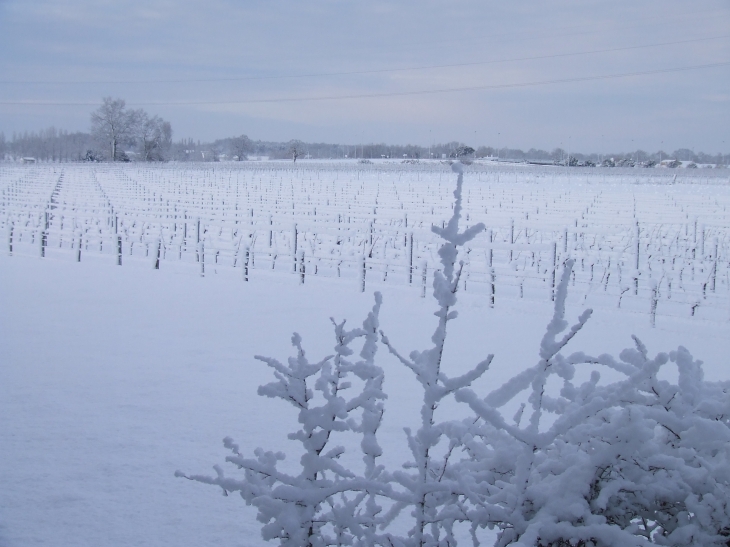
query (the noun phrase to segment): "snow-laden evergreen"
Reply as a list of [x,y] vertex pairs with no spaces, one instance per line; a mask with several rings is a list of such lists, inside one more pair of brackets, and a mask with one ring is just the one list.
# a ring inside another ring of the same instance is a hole
[[[244,472],[230,477],[217,465],[216,476],[176,475],[221,487],[225,493],[236,492],[257,508],[263,538],[284,545],[343,545],[415,547],[456,546],[459,526],[470,528],[473,544],[480,545],[480,528],[497,529],[497,546],[632,546],[651,545],[692,546],[727,545],[730,537],[730,458],[730,383],[705,382],[701,364],[683,347],[653,356],[636,336],[633,347],[614,356],[565,351],[592,315],[587,309],[571,327],[564,314],[574,261],[566,259],[555,293],[554,312],[537,352],[538,362],[495,389],[485,391],[481,380],[492,360],[491,354],[462,376],[452,377],[443,355],[449,326],[457,317],[456,305],[465,244],[485,227],[481,224],[459,232],[464,177],[463,164],[454,164],[457,180],[452,218],[442,227],[432,229],[443,239],[439,252],[441,268],[434,276],[433,293],[437,308],[431,347],[404,356],[379,328],[380,294],[360,329],[346,330],[344,322],[335,323],[335,354],[310,363],[298,334],[291,339],[297,354],[285,365],[272,358],[257,357],[273,369],[276,381],[259,388],[259,394],[284,400],[299,410],[299,428],[288,437],[302,444],[299,474],[284,473],[276,465],[286,456],[258,448],[249,459],[231,438],[223,441],[233,454],[226,459]],[[375,363],[379,341],[413,372],[422,389],[421,425],[405,431],[411,458],[398,469],[387,469],[377,462],[382,452],[377,436],[385,407],[384,370]],[[359,434],[363,465],[357,470],[340,464],[345,451],[338,437]],[[439,405],[449,397],[469,408],[470,416],[462,420],[438,420]],[[352,360],[354,342],[362,342],[359,360]]]

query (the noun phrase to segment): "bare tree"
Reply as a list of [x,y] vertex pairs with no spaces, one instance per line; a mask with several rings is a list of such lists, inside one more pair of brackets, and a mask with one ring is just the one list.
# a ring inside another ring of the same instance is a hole
[[304,143],[298,140],[292,140],[289,144],[288,152],[292,157],[294,163],[297,159],[304,151]]
[[221,158],[222,152],[222,147],[220,141],[216,141],[209,145],[209,153],[205,159],[206,161],[219,162]]
[[144,111],[140,110],[135,114],[138,118],[138,134],[141,152],[144,161],[161,161],[166,159],[172,144],[172,131],[170,123],[155,115],[151,117]]
[[230,144],[232,155],[237,156],[238,161],[243,161],[241,160],[247,159],[247,153],[251,151],[253,147],[253,144],[250,138],[245,135],[241,135],[241,136],[230,139]]
[[91,131],[93,138],[108,152],[110,161],[116,161],[126,157],[120,149],[121,145],[133,142],[139,123],[139,111],[126,111],[125,106],[125,101],[121,99],[114,99],[107,97],[103,99],[103,103],[91,116]]

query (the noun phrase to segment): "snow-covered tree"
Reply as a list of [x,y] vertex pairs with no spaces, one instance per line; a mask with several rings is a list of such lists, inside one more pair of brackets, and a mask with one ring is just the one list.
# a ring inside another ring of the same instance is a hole
[[144,161],[160,161],[168,159],[169,154],[172,143],[172,131],[170,123],[157,116],[149,116],[145,111],[137,110],[138,122],[137,137],[138,137],[141,154]]
[[253,143],[249,137],[245,135],[243,135],[230,139],[230,147],[232,155],[236,157],[238,161],[242,161],[247,159],[247,154],[251,151],[253,147]]
[[474,155],[475,149],[469,146],[465,145],[460,145],[452,152],[450,156],[456,158],[465,158]]
[[91,114],[91,132],[92,136],[106,152],[111,162],[123,159],[123,150],[119,147],[134,142],[139,123],[138,111],[130,111],[126,109],[126,102],[122,99],[113,99],[109,97],[105,97],[101,106]]
[[138,147],[144,161],[159,161],[167,158],[172,144],[172,131],[170,123],[157,116],[150,116],[143,109],[133,110],[127,110],[124,99],[113,99],[107,96],[100,107],[91,114],[91,136],[110,161],[130,161],[122,148],[124,146]]
[[298,140],[291,140],[288,145],[288,153],[292,158],[294,163],[304,152],[305,150],[305,144]]

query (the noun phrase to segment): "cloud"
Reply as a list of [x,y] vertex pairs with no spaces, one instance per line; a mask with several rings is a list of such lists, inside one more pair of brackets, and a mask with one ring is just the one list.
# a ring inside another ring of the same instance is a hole
[[716,93],[712,94],[704,95],[703,99],[710,102],[719,103],[730,103],[730,94],[726,93]]
[[[616,1],[582,0],[506,3],[460,0],[447,4],[433,0],[364,3],[348,0],[200,1],[134,0],[1,0],[0,70],[6,80],[133,80],[221,78],[363,71],[482,61],[503,61],[490,64],[413,71],[228,82],[127,83],[60,85],[0,85],[0,99],[95,100],[104,95],[123,96],[130,102],[227,101],[269,97],[356,95],[536,81],[674,67],[728,59],[728,39],[567,57],[563,54],[730,34],[730,8],[721,0],[701,0],[690,5],[679,0]],[[642,127],[645,148],[652,148],[651,140],[689,139],[711,143],[720,138],[716,108],[730,83],[727,69],[596,82],[539,86],[530,88],[303,103],[170,107],[159,107],[188,136],[203,138],[222,137],[221,130],[239,132],[249,124],[268,138],[289,139],[293,131],[306,140],[308,131],[321,140],[358,140],[365,131],[374,141],[426,140],[429,128],[444,135],[444,140],[479,134],[487,145],[491,134],[514,135],[513,145],[552,147],[558,139],[581,133],[588,147],[600,145],[600,134],[610,131],[617,142]],[[661,116],[657,105],[668,111],[684,108],[692,103],[692,117],[705,122],[705,130],[691,136],[695,123],[679,127]],[[23,129],[21,113],[0,117],[5,133]],[[67,113],[42,110],[50,125],[67,119]],[[554,58],[513,60],[548,55]],[[520,144],[520,135],[532,142]]]

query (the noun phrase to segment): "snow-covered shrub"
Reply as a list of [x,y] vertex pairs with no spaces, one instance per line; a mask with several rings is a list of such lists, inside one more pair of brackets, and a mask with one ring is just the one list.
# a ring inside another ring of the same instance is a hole
[[[487,394],[470,387],[490,367],[491,355],[463,376],[452,378],[443,357],[448,325],[458,316],[454,309],[461,270],[460,249],[485,227],[481,224],[459,233],[464,165],[453,165],[458,174],[452,218],[444,228],[432,228],[444,240],[439,252],[442,268],[433,276],[437,323],[428,348],[403,356],[378,326],[381,295],[360,329],[346,330],[344,322],[335,324],[335,354],[313,364],[307,359],[298,334],[291,339],[297,353],[285,365],[271,358],[256,357],[273,368],[276,381],[260,388],[259,394],[284,400],[299,410],[299,428],[288,437],[302,444],[299,474],[287,474],[277,466],[285,455],[256,449],[254,458],[246,458],[231,438],[223,440],[232,453],[226,460],[243,470],[243,477],[231,478],[215,465],[216,477],[176,475],[221,487],[225,493],[236,492],[258,509],[263,538],[287,546],[341,545],[407,547],[444,547],[457,545],[455,527],[467,525],[477,546],[479,527],[498,530],[496,546],[556,547],[668,545],[675,546],[730,545],[730,384],[704,382],[701,365],[683,348],[650,358],[646,347],[635,336],[633,348],[622,351],[618,359],[609,355],[591,356],[582,352],[562,353],[592,315],[589,309],[570,327],[565,318],[565,304],[573,262],[567,259],[555,295],[554,313],[540,345],[538,363]],[[411,457],[399,470],[388,470],[376,462],[383,452],[376,437],[384,413],[383,370],[375,362],[379,340],[414,374],[422,389],[421,423],[416,431],[405,429]],[[345,451],[339,438],[359,434],[363,465],[357,470],[339,463]],[[463,420],[438,421],[436,411],[446,397],[454,397],[471,415]],[[599,371],[602,367],[621,379],[602,383]],[[677,383],[666,380],[665,368],[676,367]],[[578,384],[575,376],[587,367],[590,379]],[[358,360],[352,359],[354,342],[363,342]],[[504,415],[508,406],[520,408],[511,420]],[[405,526],[407,534],[394,533]]]
[[[578,352],[564,357],[560,352],[589,317],[586,312],[565,335],[564,303],[572,264],[567,263],[556,299],[555,314],[542,341],[539,362],[485,397],[467,389],[457,391],[457,399],[470,405],[479,419],[454,436],[470,455],[462,463],[461,473],[471,478],[468,518],[474,525],[495,526],[502,531],[497,545],[551,546],[690,545],[724,545],[730,536],[730,427],[730,385],[704,382],[701,366],[684,348],[650,358],[646,347],[634,336],[635,348],[623,350],[618,360],[609,355],[593,357]],[[597,370],[583,385],[572,384],[577,366],[604,366],[623,375],[624,379],[600,386]],[[498,410],[526,389],[530,411],[529,420],[522,426],[523,405],[511,425]],[[672,363],[679,369],[677,385],[659,378],[663,368]],[[546,394],[545,386],[553,374],[563,381],[558,396]]]
[[439,306],[434,314],[439,320],[431,338],[433,345],[422,351],[411,351],[407,359],[398,352],[381,330],[382,341],[399,361],[412,371],[422,388],[421,424],[416,432],[406,429],[408,444],[413,459],[403,464],[404,469],[387,475],[397,491],[397,499],[384,518],[384,524],[390,523],[403,509],[410,508],[415,521],[406,538],[399,539],[403,545],[452,545],[456,543],[453,532],[454,523],[468,519],[460,509],[464,493],[458,471],[453,470],[452,455],[458,441],[450,440],[447,435],[451,424],[436,421],[435,411],[443,399],[468,386],[486,372],[493,357],[489,356],[469,372],[459,377],[451,378],[443,369],[443,356],[448,324],[459,315],[453,308],[457,302],[456,295],[464,262],[458,262],[460,248],[486,228],[481,223],[459,233],[459,223],[462,207],[463,164],[457,163],[452,166],[458,174],[452,218],[443,229],[433,225],[432,230],[445,241],[439,250],[442,269],[434,274],[434,296]]
[[[267,540],[278,539],[281,546],[351,545],[357,534],[360,544],[371,546],[379,507],[374,502],[375,494],[383,493],[379,476],[383,469],[375,464],[382,452],[376,437],[383,413],[383,370],[373,364],[377,349],[377,330],[381,296],[376,293],[374,307],[360,329],[345,330],[345,322],[334,323],[336,341],[335,354],[315,363],[308,362],[299,334],[291,336],[296,355],[285,365],[274,359],[256,356],[274,370],[276,381],[259,388],[259,395],[281,399],[298,409],[299,429],[287,436],[303,445],[300,474],[292,475],[279,470],[276,464],[286,458],[284,454],[255,449],[255,458],[246,458],[232,438],[224,438],[224,446],[233,453],[226,460],[245,472],[242,479],[227,477],[219,466],[215,466],[216,477],[176,475],[221,487],[226,495],[230,492],[239,492],[246,502],[257,507],[259,520],[263,522],[262,537]],[[334,443],[336,434],[353,431],[361,435],[364,470],[359,475],[337,462],[346,449]],[[349,360],[354,351],[349,346],[360,337],[364,340],[358,361]]]

